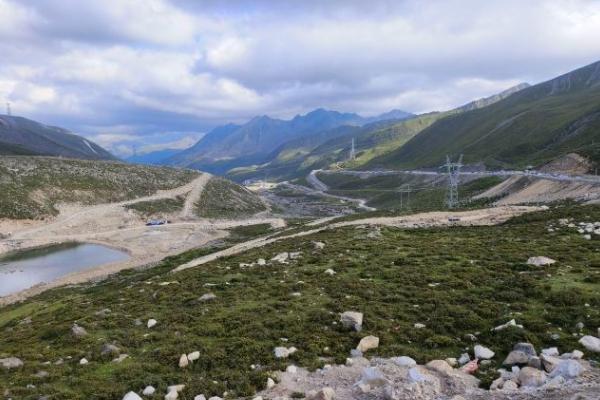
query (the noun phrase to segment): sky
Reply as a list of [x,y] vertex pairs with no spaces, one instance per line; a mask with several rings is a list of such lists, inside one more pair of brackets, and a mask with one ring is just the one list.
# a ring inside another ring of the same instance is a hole
[[537,83],[600,59],[600,0],[486,0],[427,0],[323,0],[253,1],[231,0],[0,0],[0,102],[10,102],[14,114],[70,129],[123,156],[168,148],[187,148],[211,128],[229,122],[243,122],[258,114],[287,119],[319,107],[368,116],[398,108],[416,113],[448,109],[503,90],[520,82]]

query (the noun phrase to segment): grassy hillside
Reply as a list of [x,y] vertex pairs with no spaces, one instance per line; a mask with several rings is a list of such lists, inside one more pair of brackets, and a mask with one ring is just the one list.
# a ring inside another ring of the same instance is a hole
[[368,163],[368,167],[382,167],[404,168],[437,166],[443,163],[446,154],[464,154],[466,162],[484,162],[491,167],[522,167],[530,164],[539,165],[561,155],[573,152],[588,156],[597,164],[600,160],[600,61],[554,79],[522,90],[487,107],[449,116],[439,120],[397,150],[374,159]]
[[[587,358],[600,359],[579,346],[576,324],[583,321],[582,334],[595,334],[600,322],[600,261],[597,238],[587,242],[572,228],[548,232],[548,226],[563,217],[574,217],[576,222],[600,220],[600,208],[591,206],[561,209],[525,216],[500,226],[412,230],[383,228],[380,235],[368,235],[373,228],[350,227],[283,241],[172,275],[169,270],[210,250],[193,251],[168,259],[153,269],[125,271],[102,282],[53,290],[19,304],[0,309],[1,357],[15,356],[24,360],[24,367],[10,371],[0,370],[0,391],[15,399],[36,400],[41,396],[59,399],[119,399],[130,390],[140,392],[147,384],[158,388],[156,399],[165,395],[167,385],[186,384],[180,398],[189,399],[200,393],[207,395],[250,396],[265,387],[270,371],[284,369],[289,363],[316,369],[327,363],[342,363],[363,336],[377,335],[381,345],[368,356],[410,356],[421,362],[439,358],[456,357],[475,344],[465,335],[476,334],[478,342],[490,347],[498,355],[478,373],[488,383],[515,342],[528,341],[538,348],[556,346],[562,351],[584,350]],[[365,314],[363,332],[346,331],[338,322],[341,311],[358,310]],[[288,265],[243,266],[260,258],[269,258],[282,251],[301,251],[302,255]],[[120,363],[110,361],[117,356],[100,354],[104,343],[114,343],[128,358]],[[526,265],[527,257],[543,255],[559,260],[556,264],[542,268]],[[178,368],[179,355],[198,350],[201,358],[186,369]],[[287,360],[276,359],[273,354],[274,346],[295,346],[299,350]],[[514,318],[525,327],[494,333],[490,329]],[[69,332],[75,322],[86,329],[89,335],[77,339]],[[212,291],[217,298],[203,303],[199,297]],[[152,330],[145,326],[150,317],[159,322]],[[325,242],[324,250],[316,250],[312,241]],[[328,267],[336,270],[333,276],[323,273]],[[78,364],[82,356],[90,361],[86,366]],[[48,373],[47,377],[34,377],[40,370]],[[414,329],[415,322],[427,325],[422,329]]]
[[197,216],[208,218],[233,218],[246,217],[266,210],[266,207],[259,197],[245,188],[228,180],[216,177],[212,177],[206,185],[198,201],[195,205],[195,212]]
[[196,177],[199,173],[189,170],[177,170],[170,168],[132,165],[116,162],[94,161],[37,157],[8,157],[0,157],[0,218],[24,219],[29,218],[40,218],[57,214],[56,204],[63,202],[77,202],[85,204],[95,204],[122,201],[148,195],[162,189],[169,189],[186,184]]

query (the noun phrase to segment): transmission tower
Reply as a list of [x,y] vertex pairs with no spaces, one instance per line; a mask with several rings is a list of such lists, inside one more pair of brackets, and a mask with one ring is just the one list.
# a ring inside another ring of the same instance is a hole
[[459,200],[458,195],[458,190],[460,170],[462,166],[463,155],[461,154],[457,162],[451,162],[450,156],[446,155],[446,164],[441,167],[443,168],[445,167],[447,172],[449,181],[448,186],[447,198],[446,201],[448,208],[455,208],[458,204]]
[[11,116],[11,107],[10,102],[6,102],[6,114],[9,116]]
[[355,140],[356,139],[352,138],[350,154],[350,157],[349,157],[351,161],[355,160],[356,155],[355,150]]

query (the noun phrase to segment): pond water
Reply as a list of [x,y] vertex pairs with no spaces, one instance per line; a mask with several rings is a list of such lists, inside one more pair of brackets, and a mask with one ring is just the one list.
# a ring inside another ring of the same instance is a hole
[[25,250],[0,258],[0,296],[5,296],[26,289],[43,282],[49,282],[73,272],[87,269],[104,264],[128,259],[129,255],[125,252],[97,244],[88,244],[68,243],[39,249]]

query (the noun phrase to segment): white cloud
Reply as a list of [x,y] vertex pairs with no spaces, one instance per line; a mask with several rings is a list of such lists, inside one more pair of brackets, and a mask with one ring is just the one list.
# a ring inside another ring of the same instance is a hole
[[373,114],[395,108],[418,112],[450,108],[494,93],[522,81],[535,83],[598,59],[600,49],[600,3],[592,0],[551,0],[542,2],[457,0],[437,1],[340,1],[294,0],[283,2],[266,1],[116,0],[39,0],[35,2],[0,0],[0,100],[10,99],[16,112],[96,137],[107,146],[123,152],[141,144],[140,137],[144,137],[149,146],[183,141],[182,132],[206,131],[216,124],[243,120],[258,114],[286,117],[320,107]]

